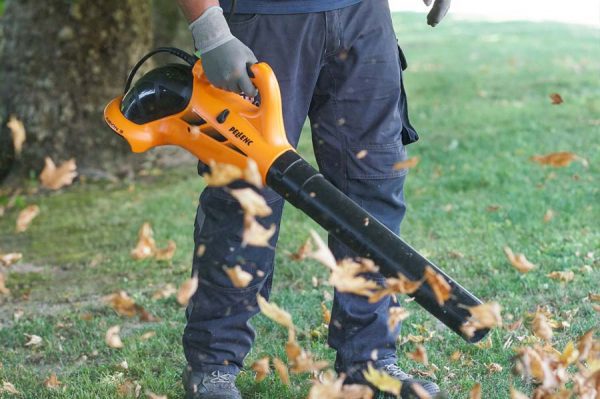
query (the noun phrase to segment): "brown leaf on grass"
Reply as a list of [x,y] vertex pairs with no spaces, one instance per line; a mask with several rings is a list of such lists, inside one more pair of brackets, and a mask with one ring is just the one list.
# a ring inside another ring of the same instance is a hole
[[272,224],[268,229],[264,227],[252,216],[244,215],[244,228],[242,238],[242,246],[244,247],[248,245],[260,247],[269,247],[270,245],[269,241],[276,231],[276,225]]
[[467,308],[472,316],[461,326],[461,331],[471,338],[477,330],[502,326],[501,307],[497,302],[491,302]]
[[390,307],[388,314],[388,328],[391,332],[395,331],[400,322],[404,320],[409,316],[409,312],[403,307],[395,306],[397,307]]
[[289,255],[289,256],[292,260],[301,261],[307,258],[308,254],[312,251],[312,244],[310,238],[309,238],[299,248],[296,252]]
[[40,212],[40,208],[36,205],[29,205],[20,212],[17,218],[16,225],[16,230],[18,234],[27,230],[34,218],[38,216]]
[[428,365],[428,358],[426,350],[424,346],[419,344],[416,347],[415,351],[407,353],[407,356],[411,359],[426,366]]
[[138,312],[138,308],[133,299],[124,291],[120,290],[120,291],[114,293],[106,296],[101,299],[115,310],[119,314],[127,317],[131,317],[135,316]]
[[59,381],[55,373],[52,373],[43,383],[46,388],[53,389],[59,388],[62,383],[63,382]]
[[167,395],[161,395],[154,393],[150,391],[147,391],[145,392],[148,398],[149,399],[168,399]]
[[169,283],[164,286],[164,287],[157,290],[153,293],[152,298],[154,300],[165,299],[170,297],[176,293],[177,293],[177,289],[176,288],[173,284]]
[[393,165],[393,169],[396,170],[407,169],[415,167],[419,162],[420,161],[420,157],[416,156],[406,160],[398,162]]
[[266,378],[271,372],[269,364],[269,356],[257,360],[252,364],[251,369],[256,372],[255,379],[256,382],[260,382]]
[[258,188],[262,188],[263,186],[262,177],[259,170],[256,162],[252,158],[247,158],[247,166],[243,173],[244,177],[244,180]]
[[551,209],[547,209],[543,217],[543,221],[546,223],[550,222],[554,217],[555,215],[553,210]]
[[403,275],[399,274],[397,278],[386,278],[386,286],[379,290],[373,292],[369,297],[369,303],[375,303],[379,301],[383,298],[388,295],[403,294],[411,294],[415,292],[422,284],[423,280],[414,281],[410,280]]
[[548,274],[547,273],[547,277],[564,282],[569,282],[573,280],[575,276],[574,272],[572,271],[554,271]]
[[549,96],[553,105],[558,105],[564,102],[560,94],[558,93],[553,93],[549,95]]
[[152,234],[154,234],[150,223],[147,222],[143,224],[138,232],[138,242],[135,248],[131,252],[132,258],[136,260],[140,260],[152,257],[155,253],[156,249],[156,244]]
[[522,273],[527,273],[536,266],[527,260],[524,254],[519,253],[515,255],[509,246],[504,246],[503,250],[509,261],[518,271]]
[[310,233],[311,237],[317,248],[316,251],[311,251],[306,254],[306,257],[313,259],[319,262],[329,268],[333,270],[336,266],[336,261],[334,256],[331,251],[325,243],[318,234],[318,233],[311,229]]
[[392,377],[388,374],[382,371],[376,370],[370,363],[367,370],[363,372],[365,379],[374,386],[381,391],[387,392],[400,397],[400,391],[402,386],[402,382]]
[[487,364],[486,367],[490,373],[492,373],[501,372],[503,369],[501,365],[497,363],[489,363],[491,364]]
[[510,392],[510,399],[529,399],[529,396],[526,395],[517,390],[513,387],[511,385]]
[[324,373],[320,379],[313,379],[313,384],[309,392],[308,399],[347,399],[342,393],[344,377],[336,378],[333,372],[329,371]]
[[264,315],[277,323],[285,327],[289,330],[295,330],[291,315],[286,311],[280,308],[275,304],[269,302],[258,293],[257,298],[258,305],[261,311]]
[[579,160],[585,167],[588,162],[571,152],[557,152],[544,155],[535,155],[531,157],[531,160],[542,165],[547,165],[555,167],[565,167],[569,165],[574,161]]
[[156,332],[154,331],[148,331],[140,336],[140,340],[144,341],[148,340],[153,337],[156,336]]
[[39,336],[31,334],[25,334],[28,340],[25,344],[25,346],[34,347],[36,347],[42,345],[43,341],[43,339]]
[[322,317],[323,323],[328,324],[330,323],[331,319],[331,312],[324,302],[321,302]]
[[470,399],[481,399],[481,384],[476,382],[470,391],[469,398]]
[[288,370],[286,365],[283,361],[278,358],[274,358],[273,360],[273,364],[277,374],[284,385],[290,385],[289,375]]
[[594,337],[595,329],[590,329],[580,337],[577,343],[577,349],[579,353],[579,360],[583,362],[583,361],[587,361],[590,356],[593,352],[592,350],[594,346]]
[[193,277],[185,281],[180,287],[177,294],[177,300],[179,304],[186,307],[190,299],[196,291],[198,287],[198,277],[194,273]]
[[77,175],[76,168],[77,170],[75,159],[71,159],[63,163],[57,168],[56,166],[50,157],[45,157],[45,166],[40,175],[41,186],[53,190],[57,190],[61,188],[72,184],[73,181]]
[[298,357],[302,354],[303,350],[296,341],[294,337],[290,337],[286,343],[285,349],[287,357],[289,361],[292,361]]
[[7,393],[13,395],[20,395],[20,393],[13,384],[7,381],[3,381],[2,386],[1,388],[0,386],[0,393]]
[[117,386],[117,392],[120,396],[125,397],[130,397],[139,398],[142,388],[137,381],[126,380]]
[[439,305],[443,305],[444,302],[450,298],[451,291],[451,287],[444,277],[436,272],[431,266],[427,265],[425,269],[424,276],[426,281],[432,289],[435,295],[437,301]]
[[23,122],[18,119],[15,115],[11,115],[7,124],[5,125],[10,129],[11,133],[14,150],[16,156],[19,157],[22,151],[23,144],[26,139],[26,131]]
[[105,342],[110,348],[119,349],[124,347],[124,346],[119,334],[120,332],[120,326],[116,325],[111,327],[106,331],[105,338]]
[[218,187],[225,186],[236,180],[242,179],[244,177],[244,173],[241,169],[236,166],[230,164],[224,163],[219,163],[212,161],[209,163],[210,169],[210,173],[203,174],[204,179],[207,186],[214,186]]
[[544,313],[537,311],[532,322],[532,328],[535,336],[549,342],[552,338],[553,334],[552,328],[546,317]]
[[0,273],[0,294],[4,295],[8,295],[10,294],[10,290],[5,286],[5,279],[4,274]]
[[167,247],[163,248],[160,248],[156,249],[155,254],[155,258],[159,261],[167,261],[172,259],[176,251],[176,244],[173,240],[169,240],[167,244]]
[[589,293],[588,295],[588,299],[592,302],[600,302],[600,294]]
[[234,189],[230,190],[230,194],[239,202],[246,216],[252,216],[265,217],[272,214],[272,209],[268,205],[263,196],[251,188],[244,188],[242,189]]
[[253,279],[253,275],[245,271],[238,265],[231,268],[225,267],[224,266],[224,270],[228,276],[232,283],[234,287],[239,288],[244,288],[248,286]]
[[6,254],[0,254],[0,265],[5,266],[3,267],[8,267],[22,259],[23,256],[22,253],[8,253]]
[[562,353],[560,354],[559,359],[560,363],[566,366],[572,364],[578,360],[579,356],[579,351],[575,347],[574,342],[570,341],[566,344]]

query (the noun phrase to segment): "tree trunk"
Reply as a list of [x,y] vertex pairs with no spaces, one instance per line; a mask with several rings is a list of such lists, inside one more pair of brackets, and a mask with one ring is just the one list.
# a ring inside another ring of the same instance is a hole
[[[0,177],[10,169],[16,169],[22,173],[38,172],[42,169],[44,157],[49,156],[58,162],[74,157],[80,169],[105,169],[130,156],[129,147],[104,124],[102,111],[108,101],[122,92],[125,78],[132,65],[151,48],[153,38],[150,0],[82,0],[76,1],[54,0],[6,0],[4,14],[0,20],[0,134]],[[14,155],[9,131],[5,124],[11,114],[24,122],[28,137],[19,159]]]

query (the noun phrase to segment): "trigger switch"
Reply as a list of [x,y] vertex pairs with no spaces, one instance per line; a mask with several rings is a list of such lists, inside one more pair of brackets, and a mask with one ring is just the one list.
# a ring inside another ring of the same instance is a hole
[[224,123],[230,112],[228,109],[225,109],[218,115],[216,119],[218,123],[222,124],[223,123]]

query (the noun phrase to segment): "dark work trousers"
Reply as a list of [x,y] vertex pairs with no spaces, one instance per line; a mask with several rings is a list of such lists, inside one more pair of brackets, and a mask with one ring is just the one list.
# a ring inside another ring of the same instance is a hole
[[[281,89],[285,127],[289,141],[296,147],[307,114],[311,122],[313,146],[321,173],[337,187],[398,235],[405,209],[403,187],[406,170],[394,170],[394,164],[407,158],[404,144],[415,140],[417,134],[409,124],[398,49],[387,0],[366,0],[352,6],[328,12],[282,15],[234,15],[230,22],[232,33],[254,51],[258,60],[267,62],[274,70]],[[271,241],[272,248],[241,246],[243,214],[238,203],[222,188],[208,187],[201,194],[195,226],[195,246],[204,250],[201,257],[194,253],[193,272],[199,276],[199,286],[187,309],[187,323],[183,337],[184,350],[188,362],[194,370],[221,370],[237,374],[252,345],[255,334],[248,321],[258,312],[256,297],[258,293],[268,299],[272,283],[274,254],[279,229]],[[387,324],[389,307],[398,305],[389,297],[370,305],[365,297],[335,291],[328,342],[338,353],[335,366],[338,372],[350,372],[363,367],[376,355],[378,365],[396,362],[395,342],[400,329],[390,331]],[[284,201],[269,188],[262,191],[274,214],[259,220],[264,226],[279,225]],[[236,265],[253,274],[255,278],[247,288],[235,288],[222,268]],[[352,251],[331,237],[328,242],[336,258],[353,257]],[[374,279],[383,282],[382,275],[374,275]]]

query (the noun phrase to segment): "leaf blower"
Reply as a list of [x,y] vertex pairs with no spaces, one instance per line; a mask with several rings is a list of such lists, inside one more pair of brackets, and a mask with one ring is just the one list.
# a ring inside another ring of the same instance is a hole
[[[251,102],[237,94],[222,90],[211,85],[204,74],[200,60],[178,49],[160,47],[143,57],[130,72],[123,95],[112,100],[105,109],[105,119],[108,125],[128,142],[134,152],[143,152],[160,145],[176,145],[184,148],[206,164],[213,162],[232,164],[242,169],[246,169],[249,157],[255,161],[265,184],[307,215],[360,256],[373,260],[385,277],[398,277],[399,273],[412,280],[422,280],[428,265],[451,286],[451,296],[443,304],[439,303],[431,286],[425,282],[411,296],[424,308],[442,322],[469,342],[478,342],[488,333],[488,328],[482,328],[467,336],[460,328],[470,317],[469,308],[483,303],[359,206],[334,186],[297,153],[287,140],[283,120],[279,87],[274,73],[265,62],[248,66],[249,75],[259,92],[259,104]],[[161,52],[173,54],[185,62],[160,66],[148,72],[131,85],[137,70],[149,57]]]

